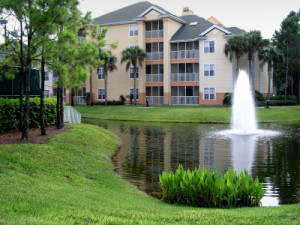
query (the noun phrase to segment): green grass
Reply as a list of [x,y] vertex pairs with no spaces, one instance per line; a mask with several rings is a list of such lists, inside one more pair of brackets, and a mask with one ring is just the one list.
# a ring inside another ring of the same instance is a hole
[[[230,123],[231,109],[230,107],[216,106],[196,106],[192,107],[186,106],[165,106],[146,108],[147,107],[115,106],[92,106],[94,107],[86,106],[78,106],[74,107],[82,114],[82,117],[89,118],[116,120],[141,121],[170,122],[185,122],[208,123]],[[300,120],[300,107],[272,107],[271,109],[257,108],[257,115],[259,122],[272,122],[295,121]]]
[[0,224],[299,224],[300,216],[300,205],[292,205],[273,208],[210,209],[186,207],[166,204],[139,191],[116,175],[112,170],[110,158],[119,143],[118,137],[108,131],[95,126],[82,124],[78,125],[70,124],[70,130],[66,133],[58,135],[50,140],[48,144],[39,145],[33,144],[0,145]]

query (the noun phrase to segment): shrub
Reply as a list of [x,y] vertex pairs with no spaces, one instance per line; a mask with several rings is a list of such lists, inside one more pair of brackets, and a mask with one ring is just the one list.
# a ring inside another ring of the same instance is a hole
[[[0,133],[18,128],[19,116],[20,108],[19,103],[19,99],[14,99],[0,98]],[[44,98],[44,111],[45,125],[47,126],[56,124],[56,98]],[[30,98],[30,114],[29,127],[34,128],[39,127],[40,115],[40,98]],[[24,108],[25,106],[25,98],[24,100]]]
[[[113,101],[107,101],[107,104],[110,105],[123,105],[126,103],[122,101],[111,100]],[[105,105],[105,102],[97,102],[96,105]]]
[[227,92],[228,93],[225,93],[223,101],[223,105],[230,106],[231,106],[232,102],[232,94]]
[[259,91],[255,90],[255,95],[256,101],[264,101],[265,99],[265,98]]
[[[297,105],[297,100],[286,100],[288,101],[282,100],[270,100],[269,102],[269,106],[282,106],[293,105]],[[262,106],[260,107],[266,106],[267,101],[259,101],[258,103],[257,101],[257,106]]]
[[123,96],[125,95],[120,95],[119,100],[124,103],[122,104],[124,105],[126,101],[126,98]]
[[258,206],[265,192],[262,188],[262,185],[256,177],[255,181],[248,173],[247,170],[238,174],[230,169],[223,176],[218,173],[216,169],[210,172],[203,167],[203,170],[196,169],[193,171],[188,170],[184,171],[182,166],[180,165],[175,174],[173,172],[167,173],[163,172],[159,179],[163,193],[163,201],[170,203],[177,203],[187,205],[202,207],[227,207]]
[[[284,100],[284,95],[281,95],[277,96],[272,96],[271,95],[270,100]],[[288,95],[287,98],[287,100],[297,101],[297,97],[292,95]]]

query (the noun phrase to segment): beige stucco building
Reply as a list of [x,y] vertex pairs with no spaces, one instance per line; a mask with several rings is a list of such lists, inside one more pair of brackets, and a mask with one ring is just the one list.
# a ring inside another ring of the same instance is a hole
[[[109,49],[118,59],[116,71],[108,74],[108,85],[107,96],[108,100],[118,100],[121,95],[127,96],[133,92],[133,72],[131,68],[126,73],[125,64],[120,62],[122,50],[132,46],[138,46],[145,51],[147,55],[142,67],[138,67],[137,92],[138,104],[145,104],[147,98],[150,105],[154,104],[175,105],[222,105],[225,92],[232,92],[234,87],[236,63],[233,59],[232,63],[224,53],[224,46],[228,37],[246,32],[236,27],[226,27],[213,17],[207,20],[193,14],[188,7],[184,8],[182,16],[178,17],[160,7],[149,2],[140,2],[101,16],[94,19],[94,23],[99,25],[100,29],[104,27],[109,28],[106,35],[107,49],[113,41],[119,40],[119,45],[117,49]],[[103,69],[93,70],[92,78],[92,90],[94,102],[105,101],[104,88]],[[259,66],[259,62],[256,62],[255,88],[263,94],[267,94],[267,69]],[[247,70],[248,66],[246,55],[241,61],[241,67]],[[90,81],[86,81],[82,93],[90,91]],[[67,92],[67,102],[69,97]]]

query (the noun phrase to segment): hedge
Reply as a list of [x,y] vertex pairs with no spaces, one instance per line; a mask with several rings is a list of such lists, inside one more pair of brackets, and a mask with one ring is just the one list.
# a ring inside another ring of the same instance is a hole
[[[0,133],[7,132],[5,131],[13,130],[18,128],[19,116],[20,107],[19,106],[19,99],[14,99],[0,98]],[[44,105],[44,111],[45,125],[47,126],[56,124],[56,98],[45,98]],[[41,126],[39,126],[40,108],[40,98],[30,98],[30,111],[29,128],[37,128]],[[25,98],[24,100],[24,108],[25,106]]]

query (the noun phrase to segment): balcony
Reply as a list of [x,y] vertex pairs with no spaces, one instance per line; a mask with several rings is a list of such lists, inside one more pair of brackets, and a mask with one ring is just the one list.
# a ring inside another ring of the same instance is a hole
[[83,105],[85,104],[85,97],[83,96],[73,96],[73,98],[74,104],[78,104]]
[[163,105],[164,97],[162,96],[146,96],[146,100],[148,99],[149,106],[150,105]]
[[195,59],[199,58],[199,50],[184,50],[180,51],[171,51],[171,59]]
[[199,73],[171,73],[171,82],[198,82],[199,80]]
[[198,105],[199,103],[199,96],[171,96],[171,104],[174,105]]
[[150,39],[163,38],[163,30],[152,30],[150,31],[146,31],[145,36],[146,39]]
[[146,55],[146,61],[154,61],[163,60],[163,52],[147,52]]
[[146,83],[157,82],[163,82],[163,74],[146,74]]

